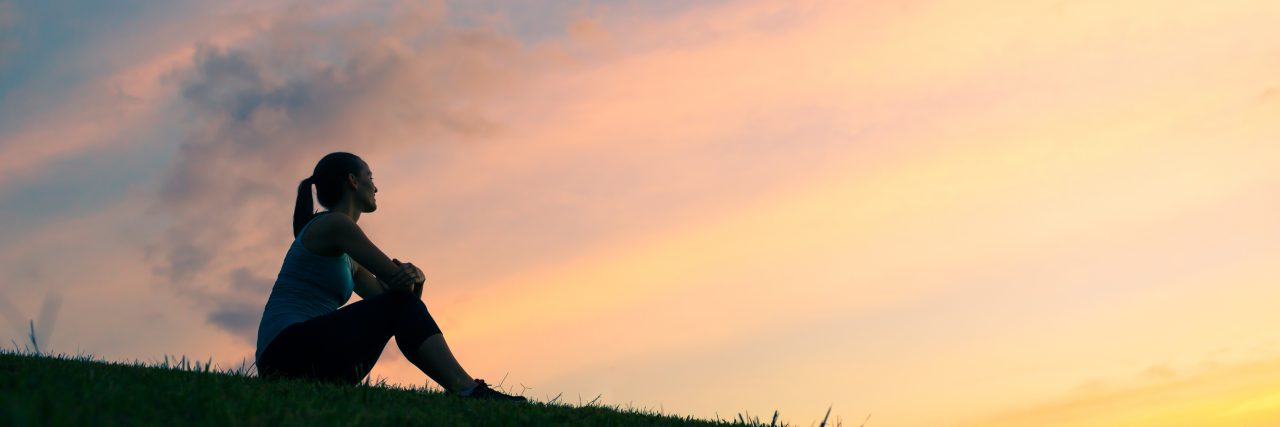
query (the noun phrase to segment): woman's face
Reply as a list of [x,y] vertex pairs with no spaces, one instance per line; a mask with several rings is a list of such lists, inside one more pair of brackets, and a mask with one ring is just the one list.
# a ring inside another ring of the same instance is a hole
[[377,191],[377,187],[373,182],[373,175],[367,164],[365,164],[356,178],[356,184],[357,188],[355,189],[356,201],[362,205],[362,212],[374,212],[377,207],[375,195]]

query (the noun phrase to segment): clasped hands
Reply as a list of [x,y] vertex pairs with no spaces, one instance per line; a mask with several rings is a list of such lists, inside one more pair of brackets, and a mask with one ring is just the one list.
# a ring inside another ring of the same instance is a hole
[[388,288],[392,290],[406,290],[421,298],[425,281],[425,275],[422,270],[411,263],[403,263],[397,259],[392,259],[392,262],[400,269],[388,281],[384,281]]

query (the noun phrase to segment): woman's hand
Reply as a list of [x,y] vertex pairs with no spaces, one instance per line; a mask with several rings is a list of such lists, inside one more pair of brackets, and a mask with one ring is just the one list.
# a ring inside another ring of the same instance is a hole
[[417,283],[417,279],[414,274],[413,266],[401,264],[396,260],[391,260],[391,264],[396,268],[393,273],[378,278],[382,282],[387,290],[392,291],[407,291],[412,292]]
[[423,291],[425,280],[425,275],[422,270],[411,263],[403,263],[397,259],[393,259],[392,261],[396,266],[401,268],[401,271],[412,279],[412,284],[408,290],[420,298]]

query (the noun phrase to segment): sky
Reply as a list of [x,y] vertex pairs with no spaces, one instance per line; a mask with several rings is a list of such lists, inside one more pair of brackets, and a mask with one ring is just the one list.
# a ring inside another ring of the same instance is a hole
[[[258,320],[289,243],[295,186],[328,151],[351,151],[367,159],[379,185],[379,209],[359,222],[384,252],[422,267],[427,277],[424,298],[461,363],[472,375],[543,401],[556,396],[707,418],[750,414],[808,426],[827,411],[849,424],[908,426],[1269,426],[1280,421],[1280,243],[1280,2],[1229,0],[1211,2],[1105,1],[468,1],[208,2],[139,0],[108,2],[0,0],[0,242],[0,340],[21,347],[33,324],[43,350],[131,362],[185,356],[232,368],[252,360]],[[371,375],[397,385],[420,386],[430,381],[389,344]]]

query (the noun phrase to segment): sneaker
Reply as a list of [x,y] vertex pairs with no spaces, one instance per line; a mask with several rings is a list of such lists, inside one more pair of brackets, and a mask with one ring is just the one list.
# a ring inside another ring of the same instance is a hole
[[515,396],[502,393],[491,388],[481,379],[474,379],[479,384],[464,398],[470,398],[490,400],[501,400],[525,402],[529,399],[522,396]]

